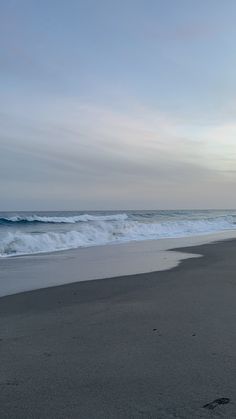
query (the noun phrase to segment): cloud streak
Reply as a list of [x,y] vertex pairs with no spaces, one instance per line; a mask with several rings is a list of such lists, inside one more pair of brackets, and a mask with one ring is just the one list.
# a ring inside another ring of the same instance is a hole
[[142,2],[129,1],[121,5],[111,5],[106,1],[79,2],[72,0],[69,8],[66,2],[43,1],[36,5],[24,0],[19,4],[15,1],[2,3],[0,17],[1,74],[0,81],[1,94],[0,115],[0,183],[1,209],[120,208],[148,208],[205,207],[236,206],[236,199],[232,191],[235,178],[236,155],[235,146],[236,127],[235,120],[235,66],[234,41],[236,33],[234,16],[236,8],[211,1],[203,5],[191,2],[153,2],[148,6]]
[[[227,177],[234,177],[232,170],[234,162],[232,151],[234,147],[233,137],[236,130],[234,125],[209,128],[199,134],[199,138],[189,139],[190,126],[178,118],[173,118],[158,111],[137,105],[131,106],[129,113],[68,99],[60,101],[42,103],[38,110],[40,117],[37,121],[28,115],[28,121],[17,124],[17,118],[12,122],[10,117],[5,117],[5,131],[0,140],[1,153],[0,176],[8,182],[13,195],[28,184],[28,199],[38,202],[38,197],[45,193],[49,197],[52,186],[57,198],[55,198],[56,206],[67,197],[70,208],[90,206],[100,208],[110,202],[109,207],[131,207],[138,204],[142,208],[172,206],[185,191],[185,207],[195,202],[194,194],[199,194],[199,185],[201,184],[203,195],[211,186],[214,196],[220,184],[225,185]],[[52,197],[51,208],[54,201]]]

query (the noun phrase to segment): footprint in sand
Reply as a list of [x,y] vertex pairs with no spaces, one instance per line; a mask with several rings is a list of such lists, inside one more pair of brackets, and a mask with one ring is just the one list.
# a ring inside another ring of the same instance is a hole
[[228,398],[218,398],[220,399],[215,399],[215,400],[203,406],[203,408],[206,408],[211,410],[215,409],[218,405],[228,404],[230,401],[230,399]]

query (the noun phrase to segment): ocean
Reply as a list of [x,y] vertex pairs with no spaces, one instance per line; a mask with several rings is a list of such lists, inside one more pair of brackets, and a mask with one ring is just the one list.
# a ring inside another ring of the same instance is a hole
[[164,238],[174,238],[201,235],[236,229],[236,210],[184,210],[172,211],[168,210],[140,211],[128,211],[59,211],[42,212],[38,211],[30,212],[0,212],[0,258],[60,251],[86,247],[146,240],[160,240]]

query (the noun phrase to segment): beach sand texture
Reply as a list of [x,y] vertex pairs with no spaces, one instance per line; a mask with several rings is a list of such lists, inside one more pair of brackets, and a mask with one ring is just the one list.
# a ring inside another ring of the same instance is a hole
[[200,258],[187,259],[171,270],[109,279],[81,282],[8,296],[0,298],[0,387],[0,419],[51,419],[90,418],[232,418],[236,417],[236,256],[236,240],[230,240],[212,244],[207,244],[194,248],[187,248],[183,251],[205,255]]

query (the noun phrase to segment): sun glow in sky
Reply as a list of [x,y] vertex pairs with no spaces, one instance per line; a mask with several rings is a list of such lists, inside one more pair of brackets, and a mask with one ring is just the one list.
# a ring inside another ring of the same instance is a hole
[[39,2],[34,0],[10,1],[0,3],[0,84],[1,92],[0,115],[0,184],[1,210],[53,209],[190,208],[236,208],[236,161],[236,56],[235,52],[236,34],[236,2],[215,0],[146,1],[44,0]]

